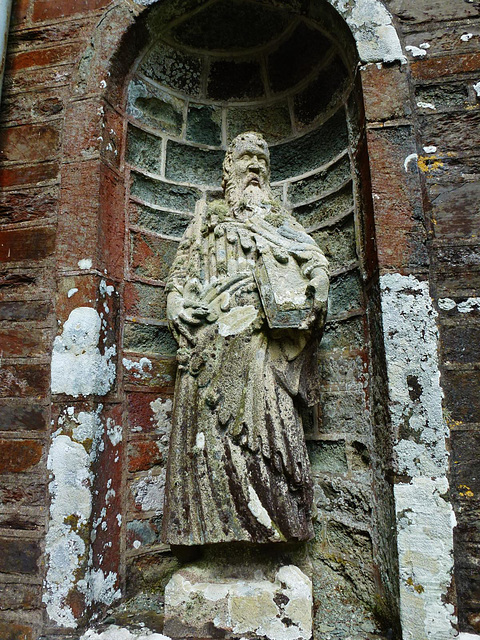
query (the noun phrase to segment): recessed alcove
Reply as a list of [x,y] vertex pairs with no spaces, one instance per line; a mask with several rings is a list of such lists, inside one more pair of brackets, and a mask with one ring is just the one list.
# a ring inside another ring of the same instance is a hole
[[[176,563],[160,536],[168,428],[175,377],[175,343],[166,325],[164,284],[179,241],[194,213],[196,200],[220,198],[222,162],[228,143],[240,132],[253,129],[262,133],[270,145],[272,186],[276,197],[288,207],[323,249],[331,264],[331,289],[327,325],[319,355],[318,373],[322,383],[322,402],[304,418],[316,490],[316,539],[307,546],[313,570],[317,634],[323,625],[358,631],[360,619],[366,633],[397,627],[396,550],[391,538],[394,499],[385,474],[390,454],[387,421],[380,398],[384,390],[377,287],[368,209],[369,190],[361,92],[355,43],[346,24],[327,2],[321,0],[302,11],[295,2],[216,1],[198,4],[191,12],[175,13],[175,3],[153,5],[148,19],[150,39],[136,61],[126,86],[126,242],[127,264],[124,298],[126,320],[123,335],[123,356],[128,364],[124,382],[127,398],[128,448],[126,570],[127,593],[136,602],[152,591],[158,612],[162,589]],[[156,421],[145,417],[153,407]],[[148,368],[148,381],[141,375]]]

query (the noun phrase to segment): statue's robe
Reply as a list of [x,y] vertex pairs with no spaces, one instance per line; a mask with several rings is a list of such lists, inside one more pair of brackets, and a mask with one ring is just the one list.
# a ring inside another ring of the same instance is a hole
[[328,263],[314,241],[287,211],[269,205],[242,209],[234,218],[222,200],[197,208],[196,217],[182,238],[166,288],[187,300],[192,293],[204,297],[216,311],[198,325],[184,324],[184,333],[175,330],[179,345],[173,420],[167,472],[163,526],[163,539],[173,545],[198,545],[235,541],[262,543],[281,541],[305,541],[312,537],[312,483],[299,406],[302,402],[310,404],[316,401],[315,382],[318,378],[314,351],[324,322],[324,310],[308,329],[269,329],[254,274],[259,255],[259,247],[267,245],[280,258],[292,247],[313,252],[313,263],[327,269]]

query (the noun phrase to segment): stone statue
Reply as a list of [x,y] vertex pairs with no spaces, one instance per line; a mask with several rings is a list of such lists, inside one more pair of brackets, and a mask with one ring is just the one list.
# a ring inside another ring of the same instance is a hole
[[195,215],[180,244],[167,284],[167,319],[179,345],[172,431],[167,472],[163,529],[163,540],[173,545],[199,545],[237,541],[259,543],[308,540],[314,535],[311,521],[312,484],[300,412],[301,403],[312,404],[316,401],[317,366],[315,353],[325,320],[328,289],[328,262],[314,240],[273,195],[269,184],[270,164],[268,145],[258,133],[248,132],[237,137],[229,147],[224,162],[224,200],[197,203]]

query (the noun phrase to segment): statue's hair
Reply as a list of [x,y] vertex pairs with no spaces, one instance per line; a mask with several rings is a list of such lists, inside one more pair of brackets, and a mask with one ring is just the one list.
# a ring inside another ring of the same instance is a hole
[[[264,151],[268,159],[270,159],[270,155],[267,143],[262,135],[257,132],[252,131],[248,131],[238,135],[232,140],[226,152],[223,164],[223,172],[222,187],[225,193],[231,176],[233,164],[233,155],[236,148],[240,146],[242,142],[245,142],[249,140],[254,140]],[[270,166],[268,162],[268,178],[270,178]]]

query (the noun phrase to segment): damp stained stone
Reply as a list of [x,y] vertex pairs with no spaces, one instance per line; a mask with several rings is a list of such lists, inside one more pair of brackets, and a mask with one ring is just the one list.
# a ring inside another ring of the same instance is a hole
[[347,391],[343,390],[324,392],[321,395],[318,428],[320,434],[325,435],[338,434],[368,435],[370,428],[368,416],[365,405],[365,394],[361,391]]
[[288,187],[288,201],[293,205],[299,204],[320,196],[324,193],[334,189],[337,189],[351,177],[351,170],[349,156],[346,154],[332,166],[306,178],[291,183]]
[[128,130],[127,143],[127,162],[134,166],[156,174],[161,174],[162,140],[151,134],[136,127],[130,126]]
[[291,135],[291,123],[289,109],[285,100],[267,107],[229,107],[227,114],[227,136],[230,141],[244,131],[254,130],[260,132],[269,143],[276,142]]
[[345,440],[339,441],[310,441],[307,445],[313,474],[325,472],[332,473],[346,473],[348,469],[347,462]]
[[171,88],[176,89],[192,96],[200,95],[201,75],[202,64],[200,58],[196,56],[181,52],[159,41],[149,53],[142,63],[139,70],[145,76]]
[[148,85],[140,80],[134,79],[130,84],[128,89],[127,112],[138,120],[163,132],[179,135],[182,129],[183,111],[184,101],[159,88]]
[[288,24],[289,16],[285,13],[254,2],[246,2],[242,0],[220,0],[199,13],[188,19],[172,31],[173,39],[180,44],[195,48],[211,51],[224,51],[248,49],[266,44],[272,39],[278,37]]
[[221,141],[221,110],[212,106],[197,104],[190,104],[188,110],[186,135],[187,139],[193,142],[214,146],[220,145]]
[[127,314],[131,316],[150,317],[160,321],[165,320],[166,293],[163,287],[156,286],[139,282],[131,282],[125,289],[125,305],[127,309]]
[[294,101],[294,111],[297,124],[304,125],[311,124],[315,119],[323,114],[334,100],[339,98],[348,77],[348,73],[343,63],[337,54],[325,68],[321,69],[316,77],[305,89],[295,96]]
[[354,317],[342,322],[338,322],[332,321],[327,323],[320,347],[320,353],[331,351],[342,351],[347,352],[351,349],[362,349],[364,346],[364,332],[363,319],[360,317]]
[[352,183],[349,182],[341,189],[322,199],[296,208],[293,212],[294,215],[306,228],[313,227],[318,224],[348,213],[352,209],[353,205]]
[[124,340],[124,349],[138,353],[154,353],[163,356],[174,356],[177,349],[177,345],[171,333],[166,326],[155,326],[128,322],[125,325]]
[[346,122],[343,110],[340,110],[320,127],[313,132],[287,143],[271,146],[271,163],[272,181],[279,181],[314,170],[320,165],[325,164],[340,154],[346,148],[348,143]]
[[354,223],[352,215],[344,219],[333,228],[328,228],[313,232],[311,234],[329,261],[331,270],[338,269],[357,260]]
[[178,242],[166,239],[146,233],[135,232],[131,232],[131,266],[134,273],[139,276],[153,279],[162,282],[167,278],[168,272],[176,253],[178,246]]
[[332,317],[346,313],[352,310],[362,307],[363,292],[360,277],[357,271],[353,272],[347,273],[332,279],[330,288],[329,299],[329,316]]
[[200,149],[196,147],[186,145],[172,141],[168,141],[167,146],[166,175],[169,179],[201,185],[220,186],[222,174],[221,170],[224,153],[223,151],[209,150]]
[[252,99],[264,96],[264,88],[259,64],[255,61],[218,60],[212,63],[208,80],[208,87],[207,91],[208,97],[215,100]]
[[268,71],[269,79],[273,92],[283,91],[296,85],[308,75],[322,59],[330,48],[332,42],[317,30],[309,28],[302,22],[288,39],[275,51],[268,57]]
[[170,209],[174,209],[180,211],[193,213],[195,209],[195,203],[201,196],[201,192],[193,188],[179,185],[172,184],[158,180],[136,173],[132,173],[131,195],[140,199],[147,203]]
[[135,225],[154,232],[178,238],[181,238],[192,218],[189,215],[177,212],[157,210],[147,206],[136,203],[132,203],[130,215],[130,222]]

